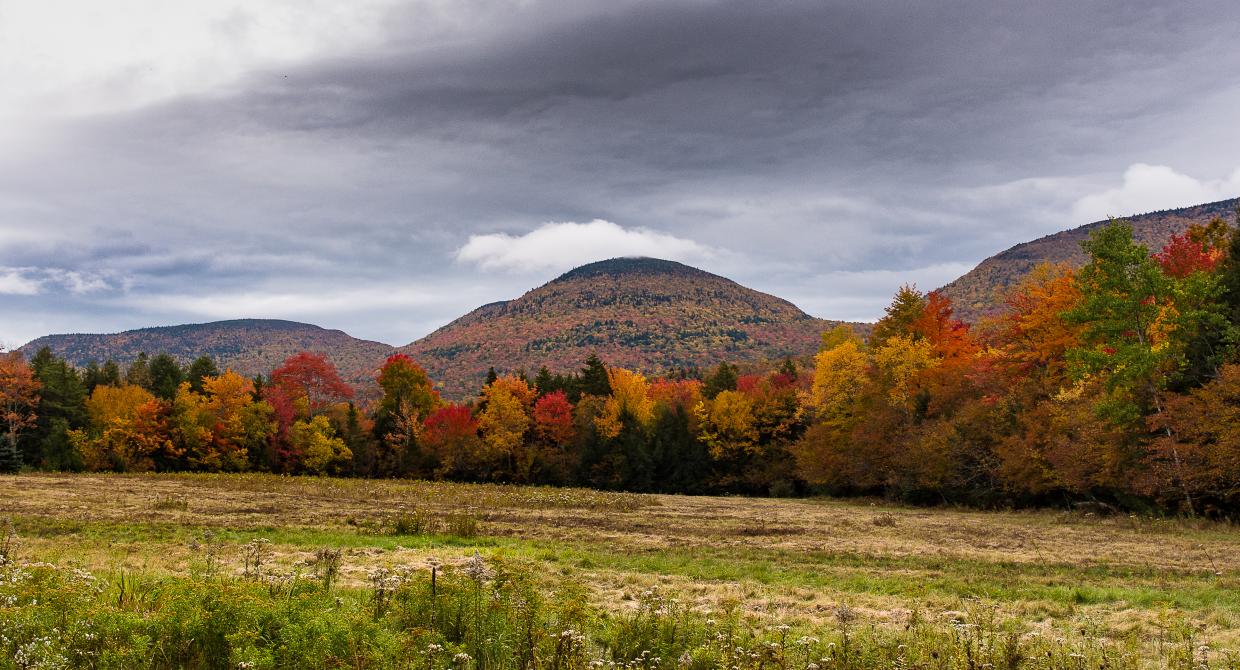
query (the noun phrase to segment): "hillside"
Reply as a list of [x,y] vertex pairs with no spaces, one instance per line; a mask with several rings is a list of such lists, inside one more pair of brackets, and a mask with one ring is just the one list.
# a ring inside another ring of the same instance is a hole
[[609,364],[657,373],[677,366],[713,366],[722,360],[748,362],[814,353],[822,331],[836,324],[811,317],[787,301],[742,286],[730,280],[680,263],[648,258],[606,260],[576,268],[514,300],[487,304],[402,349],[443,382],[446,395],[458,396],[473,392],[481,383],[489,366],[501,371],[523,369],[532,374],[543,364],[555,372],[577,369],[594,352]]
[[[1095,229],[1109,222],[1099,221],[1014,246],[981,262],[977,267],[940,289],[954,302],[957,316],[968,321],[974,321],[992,311],[1000,304],[1006,291],[1016,284],[1041,262],[1066,263],[1076,267],[1084,264],[1086,257],[1079,244]],[[1194,223],[1204,223],[1217,216],[1231,222],[1240,198],[1217,202],[1126,217],[1132,223],[1136,239],[1153,251],[1160,249],[1172,235],[1182,231]]]
[[221,369],[228,368],[247,376],[267,374],[289,356],[302,350],[325,353],[340,370],[343,378],[355,386],[373,381],[375,371],[393,348],[386,344],[354,338],[339,330],[330,330],[307,324],[281,320],[247,319],[140,329],[111,334],[64,334],[44,336],[25,345],[21,350],[29,357],[44,345],[76,366],[84,366],[93,360],[99,362],[111,359],[123,365],[133,361],[142,351],[152,355],[166,352],[185,363],[201,355],[212,356]]

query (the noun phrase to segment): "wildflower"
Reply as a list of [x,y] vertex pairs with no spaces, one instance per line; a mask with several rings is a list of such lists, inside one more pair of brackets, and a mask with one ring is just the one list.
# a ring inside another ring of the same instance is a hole
[[465,574],[476,582],[482,582],[491,578],[492,573],[485,561],[476,550],[473,556],[466,564],[464,570]]

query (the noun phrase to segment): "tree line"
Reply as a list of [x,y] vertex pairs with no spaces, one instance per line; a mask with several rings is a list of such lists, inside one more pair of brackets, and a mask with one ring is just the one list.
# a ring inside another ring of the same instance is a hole
[[78,370],[43,349],[27,363],[14,352],[0,359],[0,406],[6,431],[0,454],[4,469],[262,471],[383,477],[405,476],[691,493],[793,494],[819,492],[884,496],[915,503],[949,502],[990,506],[1062,504],[1090,501],[1126,508],[1231,515],[1240,505],[1240,234],[1218,219],[1191,227],[1154,254],[1134,241],[1131,226],[1120,220],[1098,229],[1083,245],[1090,258],[1082,269],[1043,264],[1007,295],[1002,310],[972,327],[954,318],[948,298],[903,286],[866,340],[844,326],[826,333],[810,370],[791,362],[745,373],[725,361],[712,371],[678,370],[651,377],[592,358],[574,374],[490,374],[478,395],[465,403],[445,402],[424,370],[405,354],[391,356],[377,372],[378,398],[359,402],[324,355],[304,352],[291,357],[267,377],[245,378],[201,358],[183,369],[171,356],[140,357],[123,372],[113,363]]

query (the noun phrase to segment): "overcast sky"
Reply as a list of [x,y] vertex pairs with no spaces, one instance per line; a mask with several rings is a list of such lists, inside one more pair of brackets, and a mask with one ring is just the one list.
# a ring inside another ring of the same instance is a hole
[[1240,196],[1240,2],[1186,0],[893,2],[534,0],[360,1],[0,0],[0,343],[13,346],[50,332],[109,332],[136,327],[247,317],[294,318],[400,346],[483,303],[516,296],[578,264],[621,254],[679,259],[791,300],[817,317],[873,320],[902,281],[934,289],[1014,243],[1105,217]]

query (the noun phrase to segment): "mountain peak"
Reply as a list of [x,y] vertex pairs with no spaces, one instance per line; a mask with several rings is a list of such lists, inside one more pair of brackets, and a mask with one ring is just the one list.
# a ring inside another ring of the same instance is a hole
[[678,262],[654,258],[612,258],[583,265],[515,299],[479,308],[403,349],[440,381],[448,397],[464,397],[475,392],[491,366],[502,372],[524,370],[530,375],[544,365],[555,373],[576,370],[590,354],[597,354],[608,364],[658,374],[678,367],[711,367],[724,360],[734,363],[759,362],[812,355],[819,345],[821,332],[839,323],[814,319],[786,300],[745,287],[729,279]]
[[550,283],[599,277],[616,277],[626,275],[669,275],[687,277],[716,276],[702,270],[674,261],[648,257],[619,257],[586,264],[565,272]]

